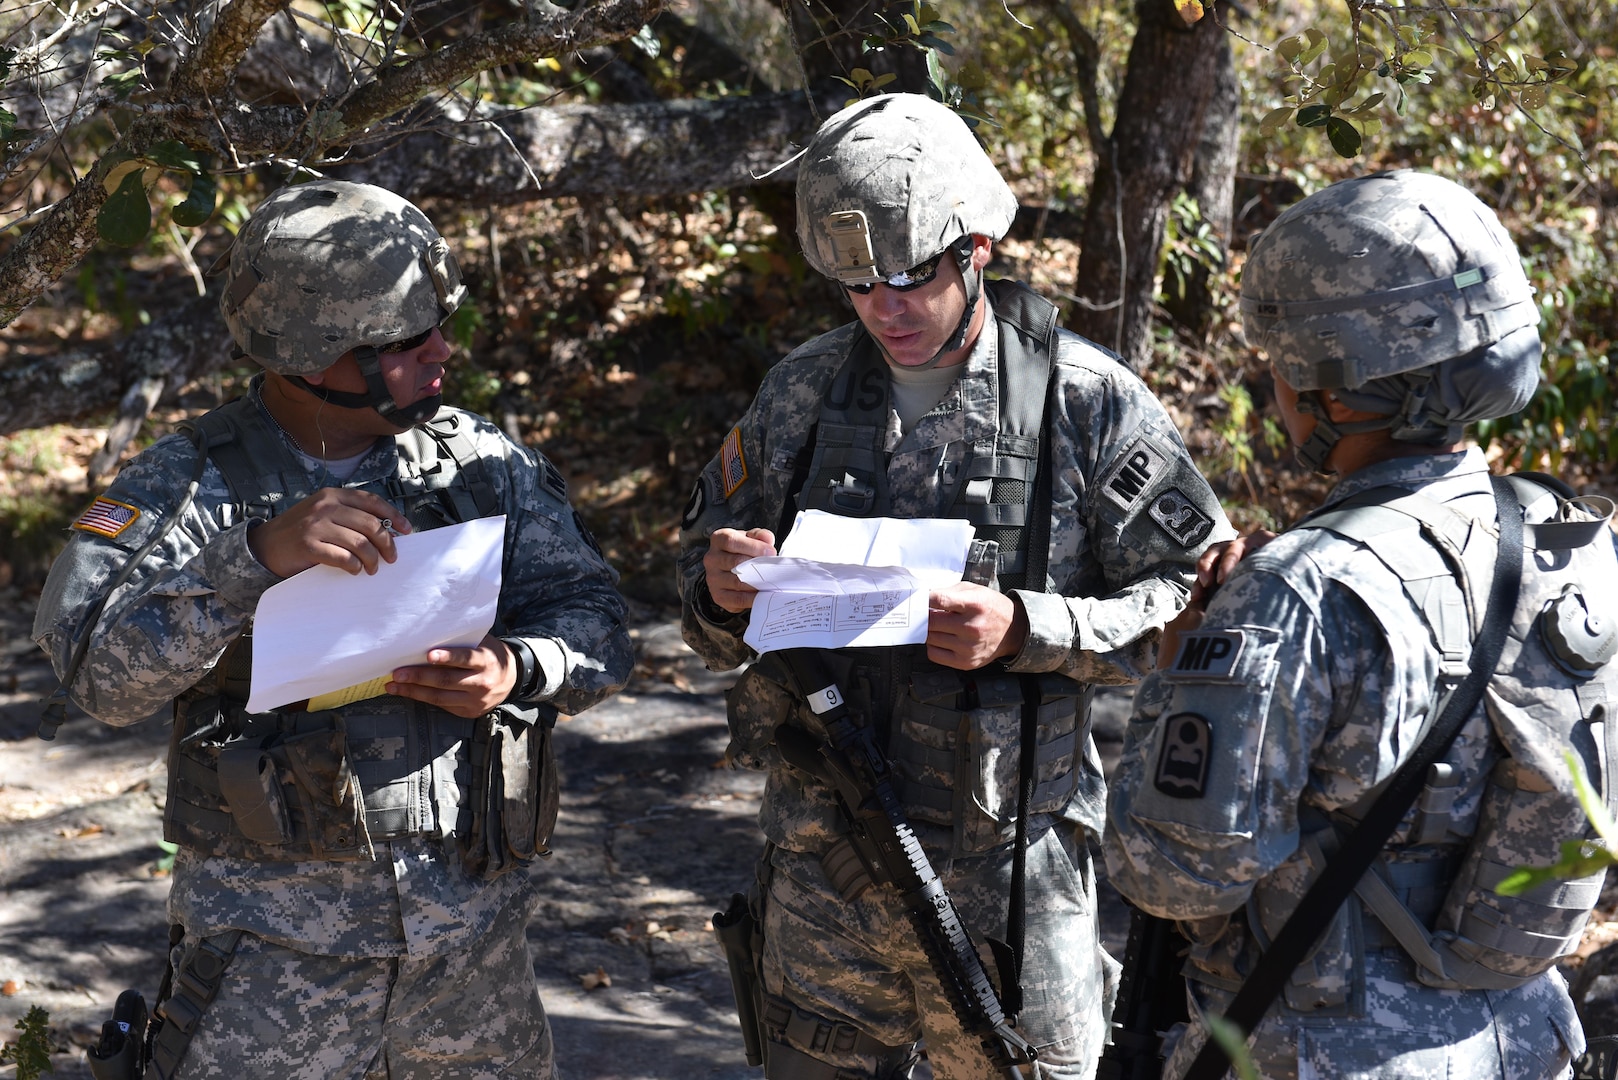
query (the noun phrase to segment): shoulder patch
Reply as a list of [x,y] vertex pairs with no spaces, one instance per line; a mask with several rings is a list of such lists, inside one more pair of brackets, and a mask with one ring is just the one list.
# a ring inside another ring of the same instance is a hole
[[1148,510],[1149,515],[1160,527],[1185,548],[1194,548],[1210,534],[1213,528],[1213,520],[1205,513],[1178,487],[1170,487],[1154,497]]
[[1202,680],[1232,680],[1246,643],[1246,635],[1240,630],[1189,633],[1182,635],[1179,651],[1170,670],[1171,676],[1189,676]]
[[705,487],[702,476],[698,476],[681,518],[681,529],[690,530],[696,523],[706,508]]
[[1151,440],[1145,437],[1138,437],[1123,453],[1100,484],[1103,495],[1123,512],[1130,512],[1169,465],[1170,457]]
[[87,510],[72,524],[71,528],[108,538],[116,538],[139,518],[142,511],[131,505],[101,496],[95,499]]
[[724,442],[720,452],[721,478],[724,498],[728,500],[748,478],[748,470],[743,451],[740,427],[735,427]]
[[1204,796],[1211,758],[1211,728],[1206,718],[1194,713],[1178,713],[1162,721],[1162,742],[1156,770],[1155,787],[1162,794],[1179,799],[1199,799]]
[[543,462],[543,469],[542,480],[543,486],[560,500],[566,501],[568,496],[568,489],[566,480],[555,467],[548,460]]

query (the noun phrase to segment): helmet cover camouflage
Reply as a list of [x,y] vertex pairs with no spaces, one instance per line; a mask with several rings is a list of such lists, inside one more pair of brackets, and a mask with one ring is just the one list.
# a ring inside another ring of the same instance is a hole
[[[1403,170],[1341,181],[1289,207],[1253,244],[1240,283],[1243,326],[1249,345],[1266,351],[1280,376],[1297,390],[1359,388],[1369,381],[1429,367],[1480,350],[1538,322],[1538,311],[1514,244],[1491,209],[1460,185],[1432,174]],[[1528,361],[1537,364],[1537,348]]]
[[1018,202],[964,121],[946,106],[921,94],[888,94],[861,101],[831,116],[820,127],[799,162],[796,195],[799,242],[809,263],[822,275],[849,284],[879,281],[923,263],[966,234],[981,234],[995,241],[1006,235],[1016,211]]
[[396,194],[376,186],[332,180],[319,180],[280,189],[263,202],[244,226],[228,254],[220,307],[237,347],[266,367],[292,377],[324,371],[345,353],[361,345],[382,345],[409,338],[438,324],[458,307],[465,294],[456,262],[446,243],[420,209]]

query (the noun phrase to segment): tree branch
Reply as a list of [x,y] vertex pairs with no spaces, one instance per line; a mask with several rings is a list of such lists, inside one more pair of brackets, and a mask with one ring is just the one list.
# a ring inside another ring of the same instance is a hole
[[213,22],[195,49],[181,63],[175,75],[168,99],[204,98],[217,95],[227,86],[233,72],[254,42],[263,26],[283,5],[284,0],[234,0],[218,8]]
[[544,58],[615,41],[635,32],[659,12],[664,0],[602,0],[577,12],[561,12],[543,19],[503,26],[487,33],[476,35],[384,69],[374,81],[356,90],[341,107],[342,124],[351,131],[366,128],[413,105],[433,93],[457,85],[486,70],[500,65]]

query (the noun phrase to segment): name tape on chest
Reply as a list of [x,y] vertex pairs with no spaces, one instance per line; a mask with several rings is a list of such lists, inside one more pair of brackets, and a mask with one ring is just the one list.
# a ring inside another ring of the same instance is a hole
[[1199,799],[1204,797],[1211,758],[1211,728],[1206,718],[1194,713],[1180,713],[1168,717],[1163,723],[1163,735],[1154,783],[1157,790],[1167,796],[1180,799]]
[[1122,511],[1126,513],[1132,510],[1169,464],[1169,458],[1152,440],[1138,437],[1124,453],[1100,484],[1104,496]]
[[721,481],[724,498],[728,500],[742,485],[748,477],[748,469],[743,450],[740,428],[736,426],[727,437],[720,451]]
[[1189,633],[1182,635],[1179,650],[1169,671],[1171,678],[1177,677],[1204,680],[1232,680],[1246,643],[1246,636],[1238,630]]
[[139,518],[141,511],[136,507],[101,496],[96,498],[88,509],[72,524],[71,528],[108,538],[116,538]]

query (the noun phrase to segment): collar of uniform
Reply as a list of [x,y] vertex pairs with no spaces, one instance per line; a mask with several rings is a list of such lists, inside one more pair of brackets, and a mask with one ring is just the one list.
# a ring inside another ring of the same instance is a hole
[[991,438],[997,433],[999,412],[997,399],[999,391],[998,360],[999,327],[985,290],[979,301],[985,307],[985,319],[980,332],[961,368],[962,372],[958,381],[965,424],[964,437],[969,443]]
[[1438,480],[1457,479],[1475,474],[1485,477],[1489,474],[1488,463],[1481,450],[1473,445],[1460,452],[1415,455],[1393,458],[1367,466],[1343,478],[1324,500],[1323,508],[1336,504],[1365,491],[1388,485],[1409,487],[1425,485]]
[[[396,438],[379,437],[367,455],[345,482],[331,485],[339,487],[352,487],[393,476],[398,469],[398,456]],[[264,376],[261,371],[250,379],[247,395],[270,428],[274,431],[301,464],[303,451],[276,421],[264,401],[261,392]]]

